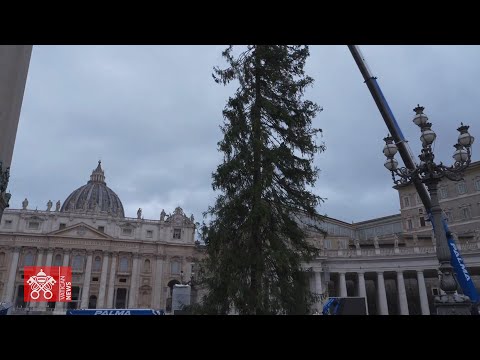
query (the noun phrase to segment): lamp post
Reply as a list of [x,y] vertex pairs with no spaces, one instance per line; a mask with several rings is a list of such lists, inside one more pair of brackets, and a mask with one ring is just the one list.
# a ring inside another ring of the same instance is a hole
[[468,296],[456,294],[457,284],[451,263],[451,255],[446,235],[442,223],[442,210],[439,203],[438,194],[438,183],[445,177],[453,181],[458,181],[463,178],[464,172],[471,162],[471,149],[474,139],[468,132],[468,126],[462,124],[457,130],[460,132],[453,156],[455,163],[451,166],[444,166],[441,161],[438,165],[434,160],[435,156],[432,149],[432,145],[436,138],[435,132],[431,130],[432,124],[428,122],[428,117],[423,113],[424,107],[418,106],[413,110],[417,113],[412,121],[420,127],[421,133],[422,150],[419,156],[420,162],[413,170],[398,166],[398,162],[393,158],[398,150],[393,138],[389,136],[383,139],[386,143],[383,152],[387,159],[384,165],[391,173],[395,185],[410,185],[416,178],[426,185],[431,197],[431,213],[430,217],[437,243],[436,254],[440,264],[439,268],[440,274],[440,287],[445,293],[435,297],[435,306],[439,315],[460,314],[470,315],[471,302]]

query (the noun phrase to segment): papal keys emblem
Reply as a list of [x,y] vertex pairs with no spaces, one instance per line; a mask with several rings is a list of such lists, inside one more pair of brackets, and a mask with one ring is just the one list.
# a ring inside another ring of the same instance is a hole
[[38,275],[33,275],[27,280],[27,284],[30,285],[31,290],[30,297],[35,300],[39,298],[41,290],[43,292],[43,296],[46,300],[50,300],[52,298],[53,294],[51,290],[56,281],[52,276],[48,275],[42,269],[36,274]]

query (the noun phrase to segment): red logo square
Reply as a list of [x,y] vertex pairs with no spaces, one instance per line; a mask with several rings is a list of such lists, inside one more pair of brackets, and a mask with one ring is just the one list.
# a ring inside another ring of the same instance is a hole
[[35,267],[37,266],[24,266],[24,302],[68,302],[72,301],[72,282],[71,267],[55,266]]

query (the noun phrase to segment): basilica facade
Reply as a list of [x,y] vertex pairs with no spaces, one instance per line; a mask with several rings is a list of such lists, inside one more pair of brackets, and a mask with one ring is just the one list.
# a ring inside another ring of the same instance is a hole
[[[158,219],[152,220],[143,219],[140,208],[136,218],[125,217],[122,203],[117,194],[106,185],[104,172],[100,162],[87,183],[71,193],[62,204],[49,201],[46,210],[33,210],[28,208],[28,200],[24,199],[22,209],[5,209],[0,227],[0,300],[14,304],[15,313],[44,314],[65,314],[67,309],[84,308],[145,308],[171,310],[172,291],[174,284],[187,283],[192,277],[192,270],[199,247],[194,238],[195,230],[193,216],[187,217],[179,206],[169,215],[163,209]],[[24,303],[24,277],[23,270],[24,266],[70,266],[72,270],[72,302]]]

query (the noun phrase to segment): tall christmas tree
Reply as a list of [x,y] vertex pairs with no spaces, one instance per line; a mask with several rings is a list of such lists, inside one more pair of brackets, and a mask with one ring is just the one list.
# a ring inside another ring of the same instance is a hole
[[213,206],[205,213],[211,216],[211,222],[203,227],[202,235],[206,244],[207,255],[201,267],[201,281],[208,291],[201,306],[201,313],[226,314],[233,308],[241,314],[307,314],[316,298],[310,291],[308,276],[302,265],[316,255],[318,250],[312,242],[307,240],[308,226],[321,220],[316,207],[324,200],[307,189],[314,186],[319,170],[313,166],[313,154],[325,150],[324,144],[316,144],[316,137],[321,130],[312,127],[312,120],[321,109],[313,101],[303,100],[305,88],[313,83],[313,79],[305,75],[304,68],[309,52],[308,46],[264,45],[250,45],[237,56],[233,55],[233,46],[228,47],[222,54],[229,66],[224,69],[214,68],[214,81],[225,85],[235,80],[240,84],[234,96],[230,97],[223,112],[224,123],[221,128],[225,138],[218,143],[220,151],[224,153],[224,160],[213,175],[213,189],[221,192]]

